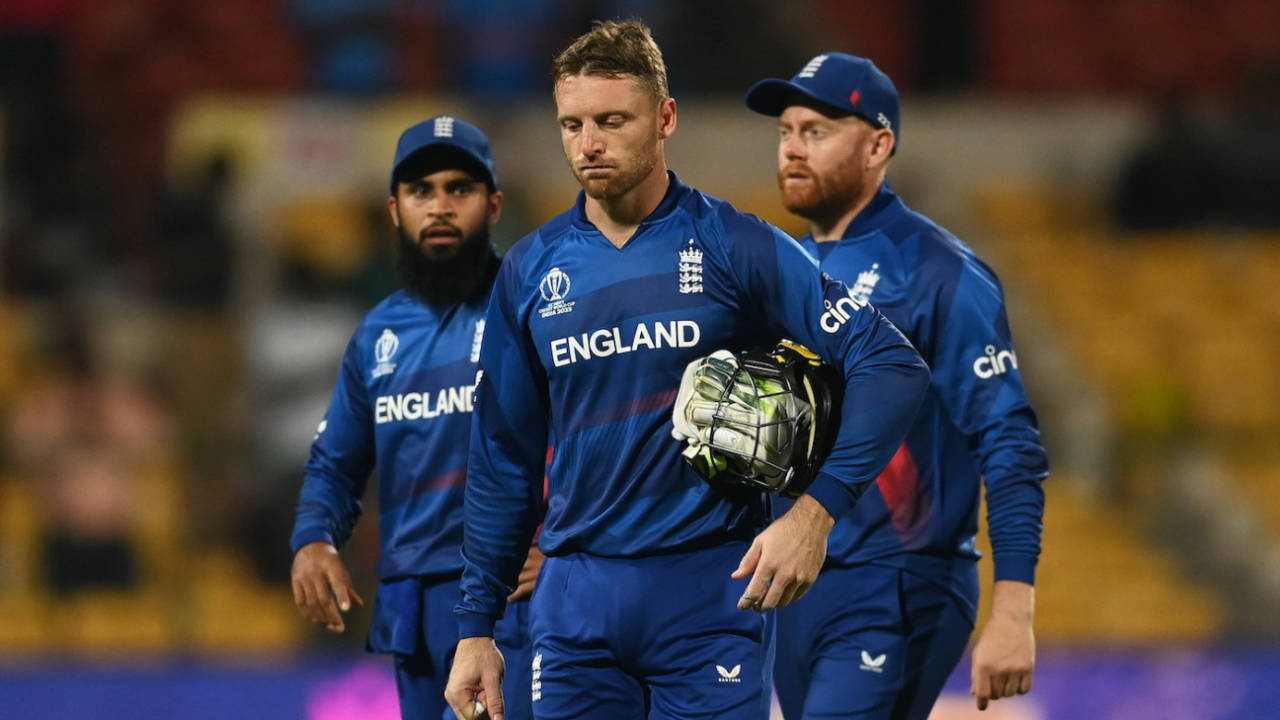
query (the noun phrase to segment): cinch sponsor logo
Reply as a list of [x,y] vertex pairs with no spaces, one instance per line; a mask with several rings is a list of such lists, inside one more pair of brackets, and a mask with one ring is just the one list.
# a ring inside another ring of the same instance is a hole
[[551,341],[550,348],[554,365],[558,367],[584,360],[626,353],[643,348],[651,349],[692,347],[697,345],[700,339],[700,327],[695,321],[681,320],[662,323],[638,324],[628,338],[624,338],[621,328],[616,326]]
[[826,310],[821,317],[820,324],[823,330],[828,333],[836,333],[853,314],[868,304],[867,300],[855,296],[853,290],[849,290],[847,297],[842,297],[833,304],[830,300],[824,300]]
[[985,347],[985,355],[974,361],[973,369],[978,378],[985,379],[1004,374],[1011,370],[1018,369],[1016,354],[1010,350],[998,350],[993,344]]
[[380,424],[397,421],[435,418],[440,415],[472,411],[472,384],[441,389],[433,395],[429,392],[423,393],[413,392],[377,397],[375,404],[375,423]]

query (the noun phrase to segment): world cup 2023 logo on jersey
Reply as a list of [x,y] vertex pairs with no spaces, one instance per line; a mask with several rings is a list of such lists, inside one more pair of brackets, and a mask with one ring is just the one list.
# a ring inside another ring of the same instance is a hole
[[545,301],[551,302],[562,300],[569,291],[571,284],[569,276],[556,266],[550,270],[543,278],[539,286],[541,295]]
[[575,302],[564,300],[570,291],[571,285],[570,276],[558,267],[554,267],[545,274],[539,284],[539,291],[542,299],[548,303],[538,310],[540,317],[546,318],[571,312]]
[[399,338],[388,328],[384,328],[374,347],[374,353],[376,364],[371,373],[375,379],[394,372],[396,368],[396,364],[390,361],[397,351],[399,344]]

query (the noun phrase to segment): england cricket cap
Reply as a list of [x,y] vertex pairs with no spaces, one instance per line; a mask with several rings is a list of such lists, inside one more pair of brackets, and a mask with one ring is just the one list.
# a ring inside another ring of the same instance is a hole
[[868,59],[837,52],[826,52],[811,59],[790,81],[774,78],[759,81],[750,88],[745,98],[747,107],[761,114],[777,117],[790,105],[816,103],[820,108],[842,115],[857,115],[876,127],[892,130],[895,136],[895,152],[901,140],[899,102],[897,90],[891,80]]
[[491,191],[497,189],[497,176],[487,136],[474,125],[448,115],[440,115],[417,124],[404,131],[398,139],[391,177],[391,192],[395,195],[397,178],[402,168],[409,160],[428,150],[451,150],[461,154],[456,156],[467,165],[466,169],[476,172],[478,178],[485,181]]

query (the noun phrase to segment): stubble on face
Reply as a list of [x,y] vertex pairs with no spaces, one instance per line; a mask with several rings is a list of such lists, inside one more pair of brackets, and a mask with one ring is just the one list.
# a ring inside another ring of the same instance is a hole
[[646,89],[633,78],[617,78],[580,75],[564,78],[557,83],[556,96],[558,110],[580,123],[608,122],[614,114],[625,126],[617,130],[610,131],[598,126],[592,129],[592,137],[604,139],[588,147],[582,145],[589,141],[581,137],[564,136],[564,149],[571,171],[588,196],[599,201],[624,196],[650,176],[658,164],[661,153],[659,126],[661,118]]
[[571,159],[570,164],[576,178],[588,196],[597,200],[613,198],[622,196],[637,186],[652,173],[657,163],[656,151],[652,152],[641,151],[619,161],[605,174],[592,177],[591,162],[576,163]]

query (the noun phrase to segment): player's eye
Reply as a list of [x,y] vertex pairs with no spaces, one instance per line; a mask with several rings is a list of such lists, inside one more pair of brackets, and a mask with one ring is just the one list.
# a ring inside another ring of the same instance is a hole
[[562,123],[562,130],[571,133],[575,133],[579,131],[581,127],[580,123],[572,121],[566,121]]
[[449,189],[450,193],[459,196],[463,196],[471,194],[475,188],[475,183],[469,181],[452,184]]

